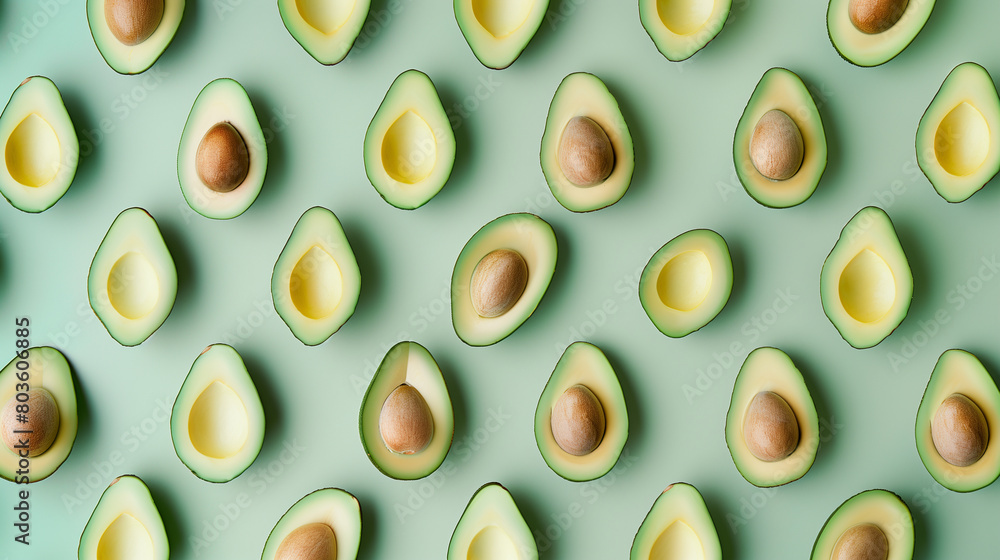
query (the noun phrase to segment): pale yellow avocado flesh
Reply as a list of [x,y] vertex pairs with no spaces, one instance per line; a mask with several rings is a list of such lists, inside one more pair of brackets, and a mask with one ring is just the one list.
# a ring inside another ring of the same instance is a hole
[[716,527],[701,495],[693,486],[683,483],[676,483],[667,487],[659,496],[644,519],[637,532],[632,545],[630,555],[630,560],[663,560],[679,558],[702,560],[722,560],[721,547]]
[[143,480],[131,475],[117,477],[103,493],[86,525],[80,538],[78,556],[80,560],[167,560],[169,553],[169,545],[162,519],[150,493]]

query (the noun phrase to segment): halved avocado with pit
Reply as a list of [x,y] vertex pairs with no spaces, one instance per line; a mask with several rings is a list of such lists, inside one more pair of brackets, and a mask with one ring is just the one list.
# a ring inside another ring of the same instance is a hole
[[253,463],[260,451],[265,431],[265,418],[259,395],[241,357],[235,349],[225,344],[215,344],[206,348],[195,360],[179,391],[172,409],[170,422],[171,438],[177,456],[196,476],[210,482],[226,482],[237,477]]
[[332,211],[322,207],[312,207],[299,218],[277,260],[272,273],[271,292],[275,309],[295,337],[305,344],[312,346],[322,343],[335,333],[354,313],[360,295],[361,276],[355,256],[340,222]]
[[[71,368],[62,353],[52,347],[34,347],[23,350],[0,371],[0,425],[2,440],[0,447],[0,477],[15,482],[35,482],[45,479],[57,470],[72,451],[78,429],[77,400]],[[27,475],[17,473],[23,454],[29,455],[30,469]],[[27,422],[18,422],[18,405],[27,405]],[[32,430],[28,437],[17,431],[26,429]]]
[[308,494],[295,503],[277,522],[267,538],[261,556],[261,560],[283,560],[287,558],[332,558],[338,560],[356,560],[361,539],[362,523],[361,507],[357,499],[347,491],[335,488],[324,488]]
[[0,144],[4,149],[4,165],[0,167],[0,192],[11,205],[25,212],[34,213],[41,212],[53,206],[67,191],[73,182],[79,159],[79,142],[74,126],[58,89],[52,81],[42,76],[27,77],[14,91],[0,116]]
[[517,213],[499,217],[484,226],[466,243],[457,260],[451,281],[451,301],[453,326],[458,337],[471,346],[488,346],[506,338],[528,319],[542,299],[554,273],[557,257],[556,237],[550,225],[534,214]]
[[747,357],[736,378],[730,407],[726,420],[726,442],[737,469],[747,481],[759,487],[773,487],[789,483],[802,477],[812,467],[819,444],[819,430],[818,417],[813,400],[801,374],[787,354],[777,348],[764,347],[753,350]]
[[847,558],[883,558],[887,560],[912,560],[914,548],[914,530],[912,517],[908,507],[898,495],[885,490],[875,489],[862,492],[848,499],[831,514],[819,533],[812,549],[811,560],[825,560]]
[[314,59],[325,65],[333,65],[342,61],[352,48],[363,27],[370,10],[370,0],[352,0],[342,1],[320,0],[278,0],[277,4],[281,18],[288,32]]
[[994,380],[976,356],[963,350],[951,349],[941,355],[931,375],[917,412],[915,427],[916,447],[922,462],[931,476],[943,486],[955,492],[971,492],[992,484],[1000,475],[1000,393]]
[[634,539],[630,553],[630,560],[657,560],[667,558],[696,558],[702,560],[721,560],[722,554],[718,533],[714,522],[702,496],[695,487],[685,483],[674,483],[667,487],[656,500],[640,526]]
[[988,183],[1000,170],[1000,99],[990,74],[980,65],[968,62],[959,65],[950,72],[920,120],[916,135],[916,151],[918,165],[941,197],[950,202],[956,203],[966,200]]
[[843,229],[838,240],[823,264],[820,281],[820,296],[825,313],[844,339],[855,348],[868,348],[878,344],[894,331],[906,316],[913,293],[912,273],[890,218],[881,208],[867,207],[857,213]]
[[137,74],[145,71],[159,58],[172,41],[179,27],[185,8],[185,0],[86,0],[86,6],[88,23],[95,43],[102,56],[110,67],[120,74]]
[[566,208],[575,212],[589,212],[609,206],[621,199],[629,187],[634,169],[634,154],[631,134],[614,97],[600,79],[592,74],[579,72],[568,75],[559,85],[550,105],[541,142],[540,159],[542,170],[553,196]]
[[699,229],[686,232],[669,241],[654,254],[643,270],[638,289],[640,302],[653,324],[664,334],[673,338],[680,338],[702,328],[718,315],[726,304],[732,291],[733,273],[731,256],[725,240],[713,230]]
[[181,135],[177,159],[177,173],[182,194],[191,208],[203,216],[214,219],[229,219],[240,215],[248,209],[259,195],[265,178],[267,166],[267,148],[263,132],[249,97],[240,83],[228,78],[219,78],[204,87],[195,100]]
[[732,0],[639,0],[639,13],[641,22],[647,33],[658,49],[668,60],[676,62],[685,60],[706,46],[723,29],[731,9]]
[[447,560],[458,560],[494,558],[508,560],[537,560],[538,556],[537,546],[530,530],[509,492],[499,483],[493,482],[482,486],[472,497],[457,524],[449,543],[447,555]]
[[829,38],[835,48],[844,59],[858,66],[869,67],[880,65],[894,58],[911,43],[924,26],[934,7],[935,0],[890,0],[876,1],[854,0],[830,0],[827,15],[827,25]]
[[456,20],[473,53],[484,66],[494,69],[503,69],[509,66],[517,59],[533,37],[540,26],[549,4],[549,0],[454,0],[454,11]]
[[800,204],[812,196],[827,166],[827,144],[824,127],[817,107],[806,86],[796,74],[783,68],[770,68],[762,77],[751,96],[736,128],[733,152],[737,175],[749,195],[761,205],[776,208],[786,208]]
[[415,342],[400,342],[387,352],[373,377],[361,405],[359,424],[362,445],[373,465],[389,477],[402,480],[414,480],[430,475],[442,464],[451,446],[454,429],[453,408],[444,378],[433,356],[421,345]]
[[570,481],[587,481],[602,477],[614,467],[628,438],[628,413],[621,386],[614,370],[604,353],[597,346],[584,342],[574,342],[563,352],[540,397],[535,414],[534,430],[537,446],[544,460],[555,473]]
[[97,250],[88,275],[88,292],[90,305],[111,336],[123,346],[134,346],[143,342],[163,324],[172,309],[177,291],[177,275],[174,261],[152,216],[142,208],[130,208],[119,214],[112,224]]
[[133,475],[124,475],[113,480],[99,500],[81,535],[78,550],[78,560],[99,560],[125,558],[151,560],[166,560],[169,556],[169,542],[160,514],[146,484],[139,478]]
[[433,83],[427,75],[417,70],[408,70],[399,75],[392,83],[367,130],[364,142],[364,161],[366,173],[371,183],[382,198],[395,207],[403,209],[415,209],[425,204],[441,190],[449,178],[455,161],[456,145],[453,129]]

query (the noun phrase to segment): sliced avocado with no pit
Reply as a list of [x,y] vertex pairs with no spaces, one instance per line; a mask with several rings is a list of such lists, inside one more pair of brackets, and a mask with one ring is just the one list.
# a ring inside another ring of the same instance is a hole
[[722,560],[721,546],[715,524],[702,496],[695,487],[685,483],[675,483],[667,487],[658,497],[640,526],[632,544],[630,556],[630,560],[657,560],[667,558],[686,558],[705,560]]
[[846,225],[822,267],[820,283],[820,296],[825,313],[844,339],[855,348],[863,349],[877,345],[896,329],[906,315],[912,298],[913,282],[910,268],[891,221],[884,211],[876,207],[866,207],[857,213]]
[[774,487],[798,480],[812,467],[819,444],[819,430],[818,417],[813,400],[801,374],[787,354],[777,348],[763,347],[754,350],[747,357],[736,378],[731,402],[726,421],[726,442],[737,469],[747,481],[759,487]]
[[363,157],[367,176],[378,193],[390,204],[400,209],[415,209],[425,204],[441,190],[449,178],[455,161],[456,145],[453,129],[433,83],[427,75],[417,70],[408,70],[399,75],[391,85],[368,127],[365,137]]
[[833,46],[844,59],[858,66],[869,67],[880,65],[894,58],[911,43],[924,26],[934,7],[935,0],[891,0],[875,1],[853,0],[830,0],[827,15],[828,34]]
[[177,275],[173,259],[152,216],[142,208],[131,208],[124,211],[115,219],[97,250],[88,275],[88,291],[90,305],[111,336],[123,346],[139,345],[161,326],[173,307],[177,290]]
[[86,0],[87,17],[91,33],[98,50],[110,67],[120,74],[135,74],[143,72],[155,63],[171,42],[180,24],[185,8],[185,0]]
[[161,516],[145,483],[135,475],[123,475],[112,481],[99,500],[81,535],[78,550],[78,560],[99,560],[125,558],[151,560],[166,560],[169,556],[169,544]]
[[931,476],[943,486],[955,492],[971,492],[992,484],[1000,475],[1000,393],[994,380],[976,356],[963,350],[951,349],[941,355],[931,375],[917,412],[915,427],[916,447],[921,460]]
[[555,235],[550,225],[534,214],[517,213],[499,217],[482,227],[465,245],[456,262],[451,283],[451,301],[453,326],[458,337],[471,346],[488,346],[506,338],[530,317],[542,298],[554,273],[557,257],[557,244]]
[[178,458],[198,477],[210,482],[227,482],[237,477],[251,465],[261,450],[265,429],[265,418],[259,395],[241,357],[235,349],[225,344],[215,344],[206,348],[195,360],[179,391],[172,409],[170,424],[172,442]]
[[912,516],[908,507],[897,494],[884,490],[876,489],[862,492],[848,499],[831,514],[818,535],[810,556],[811,560],[825,560],[847,558],[881,558],[887,560],[912,560],[914,548],[914,532]]
[[739,121],[734,137],[734,161],[737,174],[747,193],[761,205],[776,208],[785,208],[801,204],[813,194],[825,170],[827,163],[827,144],[824,127],[818,109],[807,88],[797,74],[782,68],[771,68],[763,76],[757,85]]
[[549,0],[454,0],[455,18],[466,40],[477,58],[484,66],[494,69],[503,69],[511,65],[520,55],[537,31],[547,11]]
[[653,255],[641,274],[638,291],[641,304],[652,322],[664,334],[673,338],[683,337],[705,326],[724,308],[732,291],[733,275],[731,256],[725,240],[716,232],[704,229],[698,229],[683,233],[667,243]]
[[621,199],[629,187],[634,169],[634,153],[631,135],[615,98],[600,79],[592,74],[579,72],[566,76],[559,85],[550,105],[541,142],[540,159],[542,170],[553,196],[566,208],[575,212],[589,212],[609,206]]
[[[52,347],[34,347],[22,351],[0,371],[0,433],[3,443],[0,447],[0,478],[20,483],[42,481],[56,471],[69,455],[75,442],[78,427],[77,400],[71,368],[62,353]],[[30,457],[30,473],[17,475],[22,452]],[[16,422],[18,405],[28,405],[27,422]],[[15,430],[32,430],[26,448],[20,447],[23,436]],[[18,393],[27,394],[27,402],[18,401]],[[21,385],[27,383],[27,390]]]
[[448,547],[447,560],[458,560],[494,558],[508,560],[537,560],[538,556],[537,546],[530,530],[512,497],[505,487],[494,481],[483,486],[473,495],[457,524]]
[[278,0],[278,7],[281,18],[290,35],[317,61],[325,65],[333,65],[342,61],[352,48],[363,27],[370,10],[370,0],[352,0],[342,1],[320,0]]
[[79,159],[79,144],[75,129],[59,91],[52,81],[42,76],[34,76],[23,81],[14,91],[0,117],[0,137],[4,150],[4,164],[0,170],[0,192],[11,205],[25,212],[34,213],[41,212],[53,206],[66,192],[73,182]]
[[343,560],[356,560],[361,539],[362,521],[360,505],[357,499],[347,491],[335,488],[325,488],[313,492],[300,499],[280,518],[268,536],[261,556],[262,560],[274,560],[316,558]]
[[454,429],[453,408],[444,378],[433,356],[417,342],[400,342],[387,352],[373,378],[361,405],[359,427],[362,444],[373,465],[386,475],[394,479],[411,480],[422,478],[434,472],[444,460],[451,446]]
[[544,460],[555,473],[570,481],[588,481],[603,476],[614,467],[628,438],[628,415],[623,393],[616,373],[604,354],[597,346],[584,342],[575,342],[566,349],[558,362],[541,395],[536,409],[534,429],[537,446]]
[[988,183],[1000,170],[1000,99],[991,76],[981,65],[968,62],[959,65],[950,72],[920,120],[916,135],[916,153],[919,166],[939,195],[949,202],[955,203],[965,201]]
[[256,199],[263,185],[267,166],[267,149],[264,135],[251,102],[244,88],[234,80],[220,77],[206,85],[196,98],[183,130],[178,150],[177,166],[179,183],[183,196],[192,209],[206,217],[214,219],[230,219],[244,213]]
[[340,222],[330,209],[314,207],[306,211],[296,223],[273,269],[271,288],[272,298],[275,309],[294,335],[304,344],[312,346],[322,343],[338,330],[353,315],[360,295],[361,277],[356,259]]
[[668,60],[676,62],[686,60],[703,48],[723,29],[731,9],[732,0],[639,0],[639,13],[641,22],[647,33],[658,49]]

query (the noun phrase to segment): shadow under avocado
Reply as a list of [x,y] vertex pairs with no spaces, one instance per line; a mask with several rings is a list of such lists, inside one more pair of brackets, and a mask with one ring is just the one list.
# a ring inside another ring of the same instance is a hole
[[628,421],[627,445],[632,449],[643,449],[642,441],[651,422],[645,412],[645,406],[640,397],[643,393],[639,387],[634,383],[634,379],[630,373],[630,367],[622,367],[623,362],[616,351],[601,347],[617,377],[625,399]]
[[472,139],[470,122],[472,114],[465,115],[461,112],[449,112],[449,108],[462,106],[463,98],[459,97],[451,80],[444,76],[432,78],[455,138],[455,160],[450,176],[440,192],[431,199],[428,204],[448,202],[468,192],[465,186],[470,184],[470,180],[475,161],[475,143]]
[[177,292],[175,302],[168,315],[176,314],[183,315],[187,313],[189,309],[193,310],[197,309],[194,294],[190,293],[193,287],[198,285],[195,269],[191,264],[195,261],[181,233],[181,228],[175,226],[172,220],[158,219],[156,222],[176,268],[177,278]]
[[77,90],[72,88],[60,89],[66,109],[69,114],[78,137],[79,147],[79,155],[76,172],[71,186],[59,202],[69,201],[79,197],[85,197],[90,196],[89,189],[94,188],[98,185],[96,172],[93,160],[97,158],[106,134],[101,129],[100,122],[95,121],[93,113],[78,94]]
[[[651,148],[654,144],[646,128],[646,119],[640,118],[643,113],[632,99],[632,89],[614,80],[603,80],[617,103],[632,139],[634,168],[629,187],[622,199],[641,196],[641,191],[653,182],[648,180],[650,169],[650,164],[653,160]],[[662,154],[663,145],[656,144]],[[639,195],[634,194],[636,190],[640,191]]]
[[[164,63],[170,64],[175,60],[181,61],[196,60],[203,57],[203,53],[193,52],[195,39],[202,31],[201,26],[201,15],[198,8],[200,2],[190,1],[185,2],[184,10],[177,30],[170,43],[163,52],[153,66]],[[219,23],[224,20],[227,12],[216,12],[220,19]],[[249,3],[242,4],[249,5]]]
[[352,214],[338,215],[360,270],[361,284],[359,297],[355,312],[345,325],[353,322],[355,330],[361,322],[378,319],[379,314],[376,308],[380,303],[379,295],[384,293],[383,266],[377,255],[385,253],[374,246],[373,241],[376,237],[369,232],[370,222],[359,220]]
[[806,357],[797,351],[790,351],[783,349],[801,374],[815,406],[819,423],[818,427],[819,445],[817,450],[815,464],[803,475],[803,479],[818,466],[823,469],[822,465],[825,457],[835,457],[839,455],[837,449],[838,444],[836,415],[831,401],[828,397],[828,388],[824,386],[825,377],[817,374],[812,365]]
[[[537,494],[531,494],[527,492],[523,492],[516,488],[510,488],[505,486],[512,497],[526,524],[537,547],[539,560],[550,557],[552,548],[557,548],[556,543],[546,535],[545,531],[551,520],[545,513],[549,511],[544,505],[539,503]],[[559,536],[565,536],[564,532]]]
[[349,491],[358,501],[361,513],[361,538],[359,547],[358,558],[367,558],[372,557],[373,551],[377,548],[377,544],[381,539],[379,533],[380,528],[377,515],[371,506],[366,507],[366,504],[375,504],[379,503],[379,496],[372,494],[351,490]]
[[184,529],[184,525],[181,521],[182,517],[182,509],[179,504],[178,493],[173,489],[167,487],[156,480],[141,478],[148,488],[157,509],[162,519],[169,543],[173,543],[173,550],[180,549],[179,543],[186,543],[188,539]]
[[911,270],[913,281],[913,291],[911,305],[896,331],[911,333],[920,328],[916,319],[925,319],[930,317],[945,303],[935,294],[940,294],[933,272],[935,268],[929,260],[930,252],[921,249],[931,244],[920,239],[918,229],[913,227],[908,222],[897,219],[892,222]]
[[264,411],[265,427],[264,441],[260,451],[260,455],[267,455],[271,448],[275,448],[275,455],[282,445],[285,422],[285,418],[280,403],[281,387],[268,373],[268,369],[257,356],[256,349],[246,348],[236,348],[243,360],[249,375],[256,388]]
[[728,560],[738,560],[745,557],[741,554],[741,548],[737,546],[735,535],[729,527],[726,516],[727,511],[722,500],[717,495],[713,487],[706,484],[698,484],[687,482],[698,489],[702,496],[717,531],[722,551],[722,557]]
[[261,207],[269,207],[273,206],[272,200],[276,200],[283,195],[280,186],[287,185],[288,173],[288,154],[285,140],[288,128],[291,124],[291,118],[286,119],[282,107],[275,111],[276,107],[268,98],[267,94],[257,87],[252,87],[246,90],[263,132],[267,159],[267,167],[262,188],[254,205]]
[[464,386],[465,379],[456,373],[460,370],[449,356],[431,353],[440,370],[445,382],[453,410],[454,432],[451,445],[448,454],[450,455],[454,449],[456,443],[469,436],[469,417],[466,396],[468,392]]

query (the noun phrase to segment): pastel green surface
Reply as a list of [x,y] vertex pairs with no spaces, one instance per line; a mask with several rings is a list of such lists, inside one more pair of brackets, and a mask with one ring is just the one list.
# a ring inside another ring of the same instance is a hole
[[[94,48],[81,5],[60,4],[31,40],[10,42],[42,10],[36,2],[0,2],[0,91],[10,93],[25,77],[42,73],[57,82],[79,134],[83,156],[73,186],[56,206],[36,216],[0,203],[0,351],[14,351],[13,317],[30,316],[32,344],[57,346],[74,366],[81,411],[79,434],[70,457],[51,477],[31,486],[33,558],[73,558],[80,534],[102,491],[117,474],[136,473],[148,484],[164,519],[174,560],[219,557],[259,558],[267,535],[292,502],[319,488],[340,486],[358,497],[363,513],[361,552],[364,558],[443,557],[462,511],[477,488],[495,479],[509,488],[547,559],[624,558],[653,499],[672,481],[689,481],[703,494],[718,528],[725,558],[806,558],[825,519],[849,496],[871,487],[895,491],[912,507],[918,559],[991,556],[1000,545],[995,519],[1000,483],[964,496],[945,490],[926,472],[916,453],[913,431],[917,407],[937,358],[948,347],[974,351],[992,373],[1000,372],[1000,260],[997,180],[964,204],[948,205],[917,168],[913,143],[918,121],[949,71],[968,59],[1000,73],[994,32],[1000,4],[943,2],[910,47],[883,67],[865,70],[842,61],[825,36],[826,2],[735,2],[725,31],[687,63],[669,63],[644,34],[634,4],[557,2],[519,61],[503,72],[488,71],[470,53],[448,2],[379,1],[348,58],[331,69],[317,63],[287,34],[273,2],[189,2],[179,32],[157,63],[141,76],[117,76]],[[553,226],[560,244],[559,264],[542,305],[513,335],[491,347],[469,348],[452,331],[448,294],[454,262],[471,234],[498,215],[534,211]],[[766,344],[784,349],[800,369],[816,403],[822,442],[810,475],[786,487],[761,491],[745,481],[733,465],[722,433],[733,381],[748,351]],[[538,150],[552,93],[567,73],[593,71],[615,94],[634,139],[637,166],[627,197],[598,213],[575,215],[554,201],[538,166]],[[829,163],[820,189],[799,207],[772,211],[751,200],[733,174],[732,135],[750,93],[768,67],[793,69],[812,87],[829,140]],[[433,350],[456,408],[452,451],[433,476],[413,482],[391,480],[372,467],[358,438],[357,413],[370,377],[389,347],[411,339]],[[602,347],[620,377],[630,415],[630,440],[612,473],[591,483],[570,483],[553,474],[537,451],[531,428],[538,397],[563,349],[578,338]],[[169,436],[169,410],[195,354],[215,341],[234,345],[251,369],[269,422],[260,456],[242,476],[225,485],[201,482],[176,458]],[[248,211],[232,221],[207,220],[189,209],[176,182],[176,146],[193,100],[204,85],[220,75],[240,80],[255,105],[269,147],[268,183]],[[361,151],[365,131],[392,79],[411,66],[432,75],[462,148],[448,186],[426,207],[404,213],[384,203],[365,177]],[[915,295],[906,320],[880,346],[861,351],[846,345],[823,314],[818,288],[820,268],[845,223],[867,204],[890,213],[913,270]],[[155,216],[178,267],[178,296],[169,320],[140,347],[124,349],[110,337],[87,306],[86,275],[95,250],[118,212],[135,205]],[[313,349],[297,341],[273,310],[269,290],[272,267],[299,215],[318,204],[339,216],[358,259],[364,283],[356,314],[337,334]],[[675,234],[695,228],[714,228],[731,244],[736,276],[731,300],[709,327],[676,341],[653,329],[637,300],[637,277],[652,253]],[[0,510],[0,543],[13,539],[11,510]],[[17,486],[0,482],[0,505],[9,505]]]

